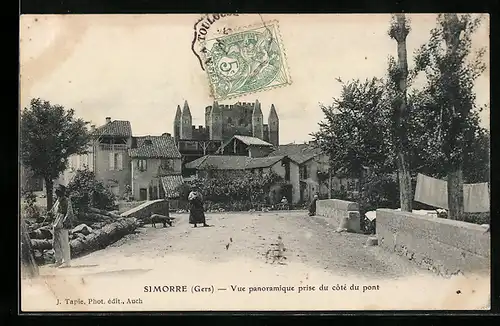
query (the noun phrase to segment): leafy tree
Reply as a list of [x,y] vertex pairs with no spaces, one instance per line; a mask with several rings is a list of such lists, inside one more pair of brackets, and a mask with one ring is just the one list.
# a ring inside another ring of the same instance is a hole
[[407,98],[408,76],[408,67],[407,58],[406,39],[410,31],[410,28],[406,19],[405,14],[395,14],[388,33],[392,39],[397,41],[398,64],[394,64],[394,59],[390,60],[389,71],[390,78],[388,86],[392,86],[392,105],[394,112],[394,140],[399,181],[400,202],[402,211],[412,211],[412,191],[408,148],[407,123],[408,117]]
[[319,123],[319,131],[312,134],[316,143],[325,153],[329,153],[333,173],[345,172],[350,175],[361,176],[366,167],[377,173],[385,173],[392,172],[394,167],[393,142],[391,138],[391,122],[392,114],[386,94],[384,82],[376,78],[364,81],[356,80],[345,83],[339,80],[342,84],[342,89],[340,97],[335,99],[331,106],[322,106],[321,108],[325,116],[324,120]]
[[76,213],[85,212],[90,207],[92,207],[104,210],[110,210],[114,208],[115,204],[115,196],[103,183],[96,179],[94,173],[87,169],[82,170],[78,170],[68,186],[69,193]]
[[74,110],[66,110],[63,106],[57,105],[51,105],[50,102],[37,98],[31,100],[30,107],[24,109],[21,113],[21,124],[20,128],[21,134],[21,159],[24,164],[32,169],[35,175],[43,178],[46,186],[47,198],[47,207],[49,210],[53,202],[53,182],[66,167],[68,157],[74,154],[79,154],[84,153],[89,139],[86,124],[83,120],[74,118]]
[[[427,89],[415,90],[409,97],[409,102],[412,108],[412,116],[409,120],[408,127],[409,148],[412,164],[411,168],[413,177],[418,172],[441,179],[446,179],[448,172],[447,166],[444,163],[446,159],[445,153],[442,148],[442,143],[441,110],[434,102]],[[489,146],[490,139],[488,131],[480,126],[480,121],[479,114],[481,110],[479,109],[471,112],[468,119],[468,131],[466,134],[463,169],[464,182],[469,183],[485,182],[489,180]]]
[[443,153],[442,164],[447,172],[449,216],[453,219],[463,219],[463,168],[471,149],[470,143],[477,131],[474,124],[475,116],[475,94],[473,90],[474,82],[486,68],[482,60],[484,49],[472,54],[471,37],[480,25],[480,19],[473,19],[471,15],[442,14],[437,17],[437,26],[431,32],[430,40],[420,49],[415,61],[417,69],[424,71],[427,78],[427,84],[424,90],[429,97],[439,121],[437,127],[439,150]]

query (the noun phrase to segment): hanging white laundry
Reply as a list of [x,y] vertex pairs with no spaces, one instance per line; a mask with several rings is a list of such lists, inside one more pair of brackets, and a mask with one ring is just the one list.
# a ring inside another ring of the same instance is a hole
[[442,180],[429,177],[419,173],[417,176],[417,182],[415,192],[414,200],[431,206],[448,209],[447,186],[447,182]]
[[[432,178],[419,173],[417,176],[417,182],[414,200],[431,206],[448,209],[448,204],[447,181]],[[464,212],[471,213],[490,212],[490,202],[489,183],[478,183],[476,184],[463,184],[464,204]]]
[[488,183],[478,183],[476,184],[464,184],[463,188],[464,190],[464,211],[472,213],[490,212],[490,198],[489,187]]

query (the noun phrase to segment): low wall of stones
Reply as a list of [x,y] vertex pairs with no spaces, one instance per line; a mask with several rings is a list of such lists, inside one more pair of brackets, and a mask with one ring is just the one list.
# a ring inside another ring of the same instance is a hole
[[121,214],[119,214],[123,217],[133,217],[142,221],[149,220],[151,214],[158,214],[166,216],[169,216],[169,201],[164,199],[157,199],[159,200],[148,201]]
[[327,218],[331,218],[333,223],[338,225],[340,229],[344,229],[349,232],[361,233],[361,222],[359,208],[359,203],[335,199],[326,199],[324,200],[318,200],[316,203],[316,211],[317,215],[322,216]]
[[485,228],[479,225],[470,223],[386,209],[378,209],[376,213],[378,243],[382,248],[406,257],[418,265],[444,276],[469,273],[490,273],[490,232]]

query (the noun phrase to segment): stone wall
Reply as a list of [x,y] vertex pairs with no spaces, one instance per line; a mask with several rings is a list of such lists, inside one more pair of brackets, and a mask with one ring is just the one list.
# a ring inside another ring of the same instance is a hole
[[133,217],[142,220],[146,220],[153,214],[158,214],[166,216],[169,216],[169,200],[159,199],[158,200],[148,201],[121,214],[122,217]]
[[347,231],[352,232],[361,233],[361,222],[359,209],[359,205],[358,203],[335,199],[326,199],[324,200],[317,200],[317,215],[333,219],[336,224],[342,229],[347,229]]
[[385,249],[402,255],[424,268],[428,269],[445,276],[461,273],[473,272],[478,273],[490,273],[490,234],[487,229],[479,225],[470,223],[386,209],[380,209],[376,211],[378,245]]
[[147,201],[119,201],[118,204],[118,214],[121,214],[130,210],[146,202]]

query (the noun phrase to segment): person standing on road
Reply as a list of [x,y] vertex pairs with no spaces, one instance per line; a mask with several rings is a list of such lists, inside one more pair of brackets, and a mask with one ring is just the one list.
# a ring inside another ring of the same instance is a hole
[[194,225],[194,227],[197,227],[197,224],[201,224],[205,227],[207,227],[204,211],[202,195],[194,188],[190,193],[188,197],[190,211],[189,216],[189,223]]
[[316,214],[316,204],[318,199],[318,195],[316,194],[315,194],[312,201],[311,202],[309,206],[309,216],[315,216]]
[[53,226],[53,244],[55,259],[55,267],[69,267],[71,255],[70,253],[69,232],[73,225],[74,215],[71,201],[66,194],[66,188],[61,185],[55,190],[57,200],[50,212],[55,215]]

